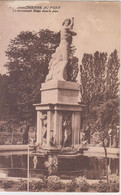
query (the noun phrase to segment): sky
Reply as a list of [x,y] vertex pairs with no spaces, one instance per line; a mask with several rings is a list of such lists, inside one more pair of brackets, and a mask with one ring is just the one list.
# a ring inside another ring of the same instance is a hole
[[[11,39],[13,39],[22,31],[26,31],[28,30],[37,32],[41,29],[49,29],[56,32],[60,31],[62,23],[66,18],[70,18],[74,17],[74,30],[78,35],[73,38],[73,43],[77,49],[76,52],[77,57],[80,59],[80,64],[84,52],[85,53],[94,53],[95,51],[106,52],[110,55],[116,48],[120,52],[120,2],[65,2],[61,1],[55,2],[43,1],[0,1],[0,22],[1,26],[0,31],[0,47],[1,45],[0,54],[0,74],[3,74],[7,72],[6,68],[4,66],[8,59],[5,55],[5,51],[6,51]],[[18,7],[22,7],[24,6],[57,6],[61,7],[58,9],[50,9],[53,10],[58,10],[58,12],[53,12],[49,13],[45,12],[13,12],[13,9],[16,9]]]

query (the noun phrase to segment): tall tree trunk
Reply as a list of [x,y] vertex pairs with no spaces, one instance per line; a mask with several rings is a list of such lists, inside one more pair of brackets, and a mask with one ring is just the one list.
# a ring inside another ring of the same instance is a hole
[[108,160],[107,153],[107,149],[105,145],[104,140],[103,141],[103,145],[105,156],[105,162],[106,170],[106,174],[107,186],[109,183],[108,170]]
[[13,142],[14,130],[12,130],[11,140],[11,144],[13,144]]

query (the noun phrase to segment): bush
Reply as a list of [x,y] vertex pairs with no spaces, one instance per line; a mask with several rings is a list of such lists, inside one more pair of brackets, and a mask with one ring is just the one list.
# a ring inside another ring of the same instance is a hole
[[109,180],[109,184],[106,183],[108,182],[100,181],[97,185],[97,191],[100,192],[119,192],[119,177],[116,175],[114,174],[110,176]]
[[117,183],[110,183],[110,192],[119,192],[119,182],[115,182]]
[[20,180],[18,184],[17,185],[17,190],[20,191],[27,191],[27,181]]
[[11,188],[12,187],[14,182],[13,181],[1,180],[0,182],[0,186],[5,189]]
[[56,176],[49,176],[47,180],[47,185],[48,191],[57,191],[63,188],[64,186],[65,185],[61,182],[60,177]]
[[30,182],[30,183],[29,187],[30,191],[35,192],[44,191],[45,188],[47,188],[47,179],[45,177],[39,181],[34,181]]
[[74,182],[76,187],[77,187],[80,192],[88,192],[90,186],[86,180],[86,178],[84,177],[78,177],[74,179],[73,184]]
[[97,183],[92,183],[90,186],[91,191],[96,192],[97,192]]
[[65,190],[68,192],[75,192],[77,188],[76,184],[74,184],[76,183],[72,181],[68,183],[65,185]]
[[80,191],[81,192],[88,192],[90,186],[86,180],[86,178],[84,177],[78,177],[74,179],[70,182],[66,184],[66,191],[71,192],[79,191],[78,192]]
[[119,192],[119,176],[118,176],[114,174],[110,176],[109,181],[110,188],[110,192]]
[[97,190],[97,192],[109,192],[109,185],[107,185],[107,183],[103,181],[99,181],[99,183],[98,183],[96,188]]
[[41,191],[44,187],[45,189],[45,185],[43,181],[38,181],[40,182],[30,182],[29,189],[30,191],[34,192],[38,192]]

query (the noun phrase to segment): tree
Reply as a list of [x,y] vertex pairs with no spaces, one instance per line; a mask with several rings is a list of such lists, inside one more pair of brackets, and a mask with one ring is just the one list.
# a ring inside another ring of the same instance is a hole
[[87,123],[87,121],[90,117],[90,112],[93,107],[94,106],[99,104],[101,100],[102,102],[104,98],[104,96],[103,98],[105,87],[105,70],[107,59],[107,53],[95,51],[94,55],[90,54],[86,54],[86,53],[83,55],[81,69],[81,74],[82,92],[82,98],[83,102],[85,105],[84,113],[83,114],[83,118],[85,118]]
[[48,72],[48,67],[49,61],[53,52],[54,52],[59,43],[59,34],[53,32],[48,30],[42,30],[38,33],[26,31],[28,32],[22,32],[13,40],[11,40],[10,44],[7,49],[6,54],[8,57],[8,62],[5,66],[7,67],[10,79],[9,80],[8,91],[10,92],[11,100],[10,109],[12,117],[16,117],[20,120],[22,120],[22,118],[29,120],[33,118],[35,113],[34,114],[34,110],[33,103],[38,103],[41,101],[40,96],[40,91],[41,83],[44,82],[46,76]]
[[94,90],[94,91],[93,103],[94,107],[96,102],[97,106],[100,102],[104,101],[105,86],[106,74],[107,58],[107,53],[102,52],[98,52],[98,51],[94,53],[94,88],[93,86]]
[[81,71],[81,75],[82,91],[82,96],[83,102],[86,106],[87,110],[87,114],[89,111],[90,103],[92,99],[93,95],[94,94],[92,94],[94,90],[91,89],[93,89],[94,81],[94,65],[93,67],[94,62],[93,55],[91,54],[84,54],[82,60]]
[[9,77],[10,76],[4,75],[0,75],[0,120],[6,120],[4,119],[8,118],[9,112],[9,104],[8,106],[9,102],[9,98],[8,98],[9,96],[8,91]]
[[71,44],[70,54],[69,59],[67,73],[68,77],[68,81],[76,82],[76,80],[78,73],[79,69],[78,68],[78,59],[75,55],[75,52],[76,48]]
[[82,61],[82,68],[81,66],[82,74],[82,84],[83,94],[82,92],[83,101],[86,105],[86,112],[83,113],[84,123],[90,124],[91,126],[92,133],[96,132],[96,130],[99,134],[100,140],[104,149],[105,154],[107,179],[107,184],[108,182],[108,178],[107,145],[107,141],[109,141],[109,129],[111,128],[113,131],[113,135],[117,135],[117,127],[119,124],[119,118],[120,114],[119,107],[119,76],[118,78],[119,70],[119,60],[117,50],[114,50],[111,54],[108,60],[107,59],[107,53],[102,53],[96,52],[95,51],[94,56],[90,54],[84,54]]
[[82,95],[83,103],[87,106],[85,107],[86,121],[89,116],[90,116],[90,112],[93,107],[96,106],[97,106],[109,99],[113,98],[113,99],[117,97],[117,95],[119,92],[119,76],[118,78],[119,71],[119,67],[120,65],[117,50],[114,50],[114,53],[113,51],[107,60],[107,53],[95,51],[94,55],[90,54],[84,54],[82,59],[81,72],[82,93]]
[[95,106],[92,110],[91,116],[92,116],[95,123],[93,123],[93,127],[94,131],[95,131],[99,132],[99,136],[102,143],[102,145],[104,149],[105,154],[106,168],[107,182],[108,184],[108,165],[107,150],[107,146],[110,146],[106,144],[111,141],[109,139],[110,134],[109,130],[111,129],[109,128],[113,129],[113,135],[116,135],[117,133],[117,126],[119,125],[120,121],[120,103],[119,104],[120,100],[118,96],[116,99],[109,99],[105,102],[99,105],[100,106]]
[[119,95],[119,75],[120,61],[118,57],[118,53],[116,49],[111,53],[111,54],[108,60],[107,67],[106,83],[106,99],[112,98],[116,98],[117,96],[118,93]]

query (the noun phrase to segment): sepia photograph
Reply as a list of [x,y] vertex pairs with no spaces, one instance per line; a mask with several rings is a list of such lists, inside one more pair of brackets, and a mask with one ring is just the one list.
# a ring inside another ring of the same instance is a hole
[[49,1],[39,0],[35,1],[31,0],[0,0],[0,43],[1,47],[0,52],[0,194],[4,192],[59,192],[63,193],[67,192],[90,193],[115,193],[120,192],[120,1]]

